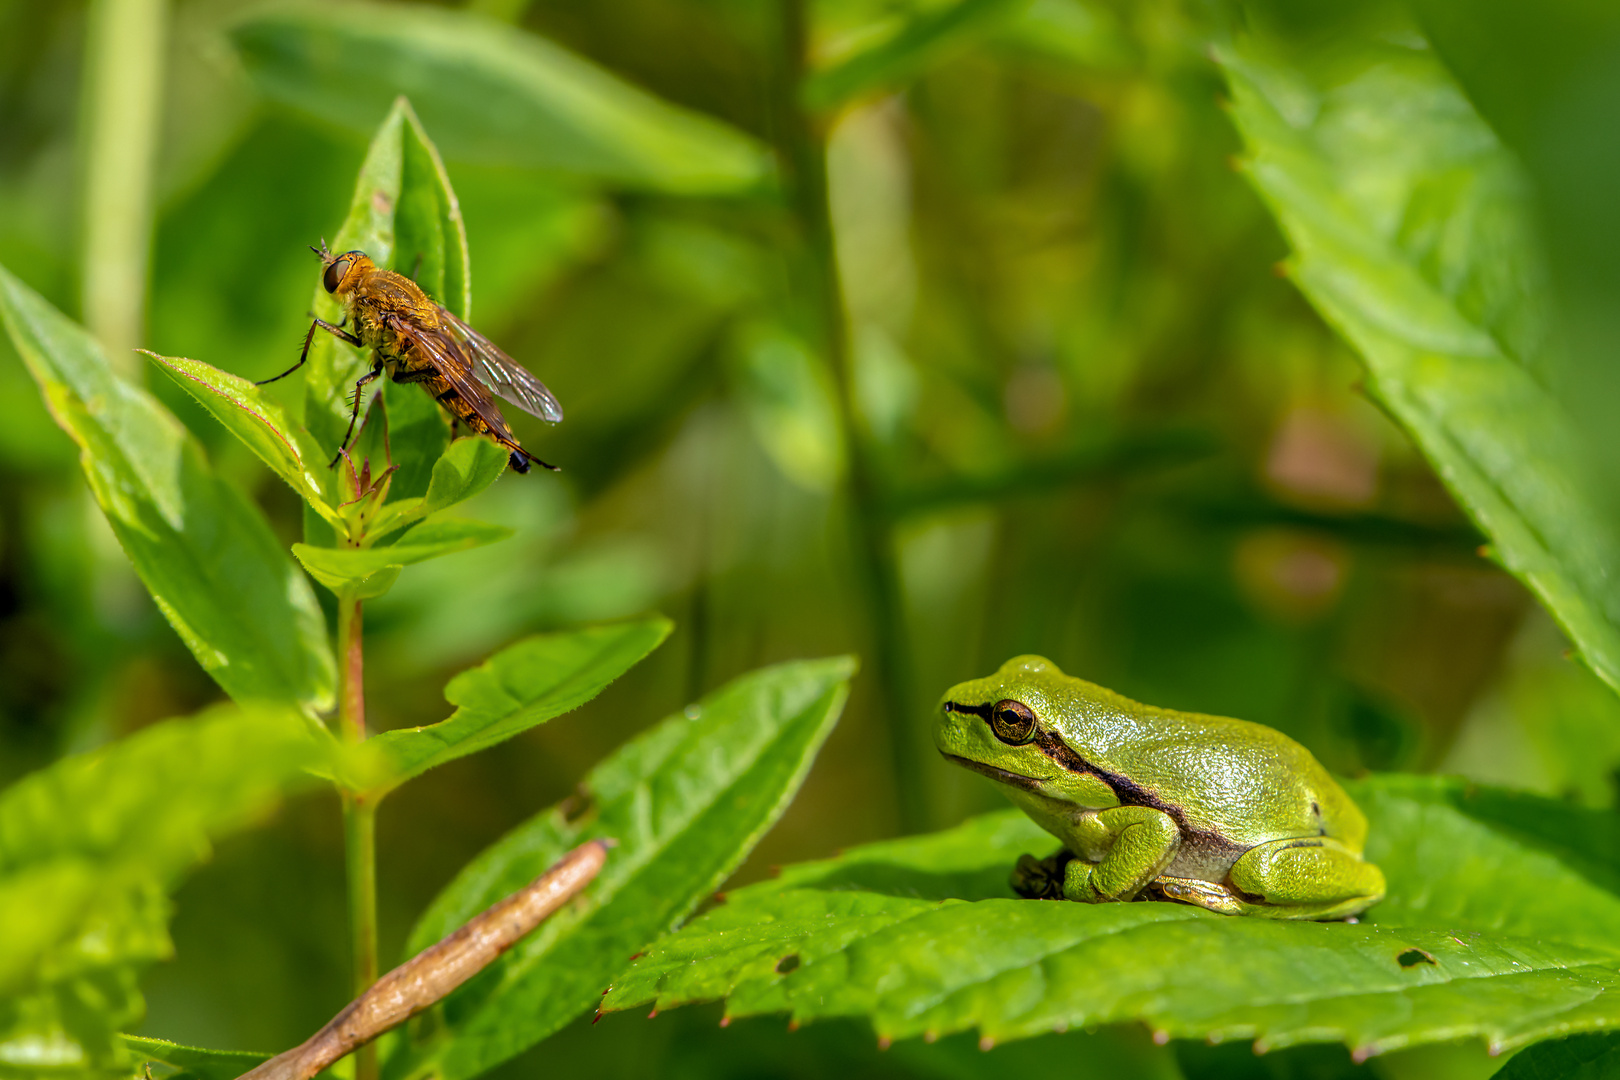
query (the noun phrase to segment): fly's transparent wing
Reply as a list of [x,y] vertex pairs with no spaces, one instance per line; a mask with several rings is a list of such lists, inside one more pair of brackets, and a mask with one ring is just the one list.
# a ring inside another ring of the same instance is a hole
[[[456,393],[463,403],[495,433],[510,441],[515,438],[485,386],[475,376],[476,363],[464,345],[451,334],[408,325],[395,328],[401,338],[408,340],[430,360],[436,372]],[[454,412],[460,412],[447,402],[443,402]]]
[[555,396],[540,380],[467,324],[441,306],[439,312],[443,322],[464,347],[472,363],[474,375],[501,397],[532,415],[554,423],[563,420],[563,411]]

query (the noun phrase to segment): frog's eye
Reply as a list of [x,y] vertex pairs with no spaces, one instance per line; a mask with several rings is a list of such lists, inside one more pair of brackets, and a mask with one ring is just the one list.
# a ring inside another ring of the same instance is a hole
[[1025,705],[1015,700],[1005,699],[995,703],[990,712],[989,722],[992,731],[999,740],[1011,745],[1020,745],[1032,741],[1037,731],[1036,719],[1032,711]]

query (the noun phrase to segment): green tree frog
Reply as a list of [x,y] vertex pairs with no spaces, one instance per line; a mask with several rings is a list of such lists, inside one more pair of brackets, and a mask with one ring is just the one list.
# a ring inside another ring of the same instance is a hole
[[1340,919],[1355,916],[1384,897],[1382,871],[1361,857],[1368,826],[1363,813],[1306,749],[1278,731],[1255,723],[1141,705],[1093,683],[1066,675],[1047,659],[1027,654],[1010,660],[991,676],[956,685],[944,695],[934,728],[936,746],[946,758],[999,782],[1010,799],[1065,846],[1046,860],[1024,855],[1012,873],[1013,889],[1025,897],[1066,899],[1092,903],[1154,898],[1180,901],[1224,913],[1284,919]]

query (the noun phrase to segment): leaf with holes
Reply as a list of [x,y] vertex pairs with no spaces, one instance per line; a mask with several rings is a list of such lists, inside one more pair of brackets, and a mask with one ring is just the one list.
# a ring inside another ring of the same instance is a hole
[[1416,1044],[1477,1036],[1502,1050],[1567,1032],[1620,1026],[1620,824],[1611,815],[1441,779],[1389,776],[1352,787],[1373,824],[1368,854],[1388,875],[1390,897],[1359,924],[1292,922],[1225,916],[1168,901],[1104,905],[1014,899],[1007,872],[1021,852],[1050,853],[1056,842],[1018,812],[992,813],[947,832],[859,847],[835,859],[785,868],[778,879],[733,891],[723,904],[654,947],[615,983],[604,1007],[671,1006],[724,997],[730,1016],[787,1011],[797,1021],[864,1016],[888,1039],[975,1029],[991,1042],[1108,1023],[1143,1022],[1165,1037],[1254,1041],[1259,1049],[1322,1041],[1346,1042],[1358,1057]]

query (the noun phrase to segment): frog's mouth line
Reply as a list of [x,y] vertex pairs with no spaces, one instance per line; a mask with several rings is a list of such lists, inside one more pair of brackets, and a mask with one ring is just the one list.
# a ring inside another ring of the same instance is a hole
[[1039,794],[1045,794],[1040,789],[1042,784],[1051,779],[1029,777],[957,755],[942,751],[942,756],[958,764],[995,780]]

